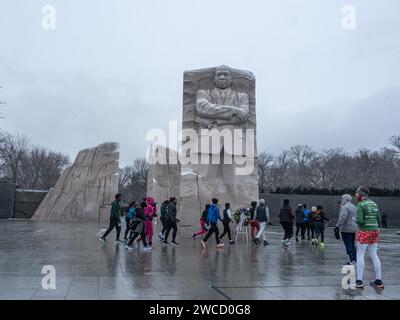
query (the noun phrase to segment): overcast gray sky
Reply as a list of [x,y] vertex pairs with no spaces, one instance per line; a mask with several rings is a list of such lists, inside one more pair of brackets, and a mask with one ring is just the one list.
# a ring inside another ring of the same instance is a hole
[[[0,108],[6,119],[0,120],[0,128],[9,132],[27,134],[32,142],[75,156],[78,150],[107,141],[120,142],[121,162],[125,164],[135,157],[144,155],[148,144],[145,140],[146,131],[153,128],[168,129],[168,120],[181,121],[183,71],[226,64],[233,67],[252,71],[256,75],[258,150],[276,153],[296,144],[308,144],[317,149],[340,147],[353,151],[363,147],[375,149],[386,146],[391,135],[400,134],[400,18],[400,1],[396,0],[247,0],[148,0],[144,1],[120,0],[116,1],[102,0],[2,0],[0,6],[0,86],[0,96],[8,102]],[[53,4],[56,10],[56,30],[42,30],[42,6]],[[356,30],[342,29],[343,5],[353,5],[356,10]]]

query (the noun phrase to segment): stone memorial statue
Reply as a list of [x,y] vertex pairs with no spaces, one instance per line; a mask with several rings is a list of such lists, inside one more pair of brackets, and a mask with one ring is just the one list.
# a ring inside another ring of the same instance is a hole
[[[256,126],[255,107],[255,78],[251,72],[234,69],[227,66],[184,72],[183,136],[181,160],[181,174],[180,215],[183,225],[189,226],[196,224],[203,208],[208,203],[215,197],[219,199],[221,205],[226,202],[231,203],[231,209],[249,206],[250,202],[258,199],[258,182],[257,169],[255,164],[256,156],[256,149],[255,130]],[[189,132],[196,132],[196,137]]]

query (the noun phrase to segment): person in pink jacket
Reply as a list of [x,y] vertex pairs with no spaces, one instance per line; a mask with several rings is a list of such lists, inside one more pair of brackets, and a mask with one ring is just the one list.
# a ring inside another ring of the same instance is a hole
[[153,231],[153,218],[157,216],[156,213],[156,204],[153,197],[147,197],[146,202],[147,202],[147,206],[145,207],[144,211],[146,218],[145,226],[146,230],[146,237],[148,242],[150,246],[152,245]]

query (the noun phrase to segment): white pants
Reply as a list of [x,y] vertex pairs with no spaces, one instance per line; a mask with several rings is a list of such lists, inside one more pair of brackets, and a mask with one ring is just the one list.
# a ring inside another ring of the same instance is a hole
[[373,263],[375,274],[376,280],[381,280],[381,263],[377,254],[377,251],[378,243],[372,244],[361,244],[357,241],[357,280],[361,280],[362,282],[365,265],[364,259],[366,250],[368,249],[369,255]]
[[256,236],[256,238],[260,239],[262,235],[263,242],[264,241],[266,241],[265,235],[266,225],[267,227],[267,222],[260,222],[260,227],[259,231]]

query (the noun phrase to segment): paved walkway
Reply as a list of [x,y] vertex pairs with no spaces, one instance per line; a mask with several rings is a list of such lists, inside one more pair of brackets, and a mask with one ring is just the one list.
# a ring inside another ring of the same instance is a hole
[[[382,263],[383,277],[386,287],[382,292],[367,286],[364,290],[342,290],[341,285],[341,265],[346,259],[343,243],[334,239],[332,229],[328,229],[325,249],[314,247],[307,241],[292,244],[290,250],[283,250],[279,242],[282,235],[280,227],[268,228],[270,245],[265,247],[243,242],[217,250],[212,239],[207,250],[202,250],[198,240],[194,241],[190,238],[180,239],[181,245],[177,247],[163,246],[157,241],[152,253],[142,252],[138,249],[128,253],[123,246],[113,244],[114,232],[110,234],[107,245],[100,244],[98,240],[99,231],[105,226],[94,223],[71,223],[0,220],[0,299],[400,299],[400,236],[396,234],[397,229],[387,229],[383,234],[379,252]],[[56,290],[44,290],[41,285],[43,265],[53,265],[56,270]],[[370,258],[366,255],[365,279],[373,279]]]

